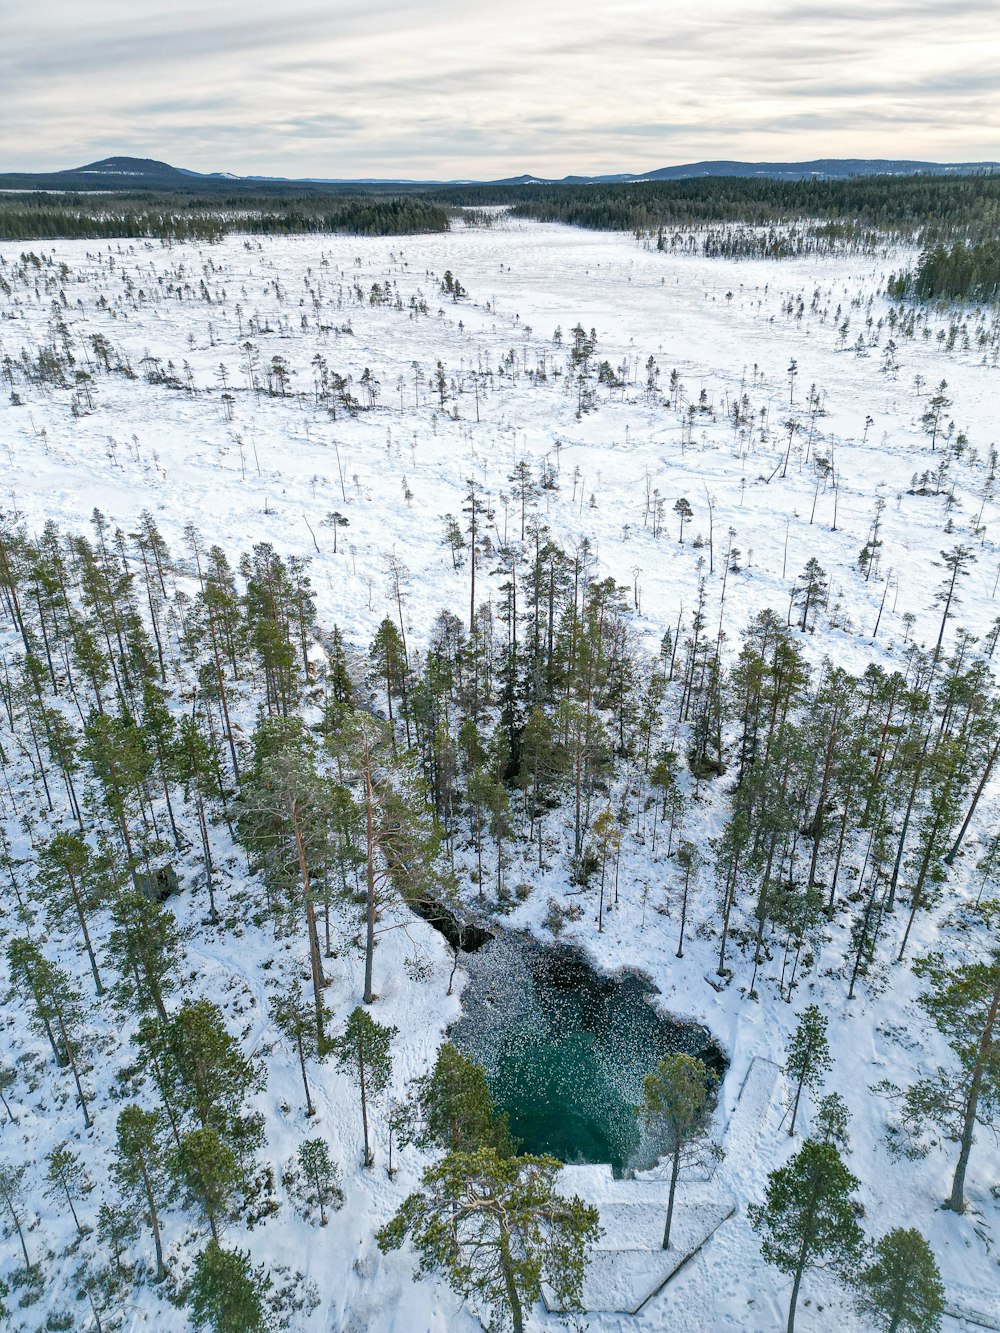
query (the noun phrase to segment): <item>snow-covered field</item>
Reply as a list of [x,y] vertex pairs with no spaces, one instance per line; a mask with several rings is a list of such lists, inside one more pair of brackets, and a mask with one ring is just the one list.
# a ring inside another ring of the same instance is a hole
[[[511,222],[434,237],[229,239],[218,245],[34,243],[35,252],[67,266],[64,275],[44,263],[26,281],[10,276],[28,245],[0,245],[1,272],[13,290],[0,298],[0,360],[66,342],[91,379],[75,390],[16,385],[22,403],[0,402],[1,506],[37,530],[47,519],[82,529],[95,507],[127,531],[148,508],[172,548],[183,551],[189,522],[235,559],[256,540],[310,559],[320,621],[364,651],[388,608],[386,557],[393,553],[409,570],[407,617],[417,647],[440,609],[468,610],[468,568],[456,571],[443,540],[445,514],[460,515],[470,477],[490,494],[499,538],[521,528],[511,474],[520,461],[556,470],[558,486],[540,491],[540,513],[567,550],[587,538],[604,573],[633,590],[636,627],[651,652],[695,603],[699,576],[707,576],[711,616],[730,546],[742,553],[728,580],[726,624],[737,626],[766,606],[785,616],[793,583],[811,556],[829,572],[832,592],[804,651],[859,673],[870,660],[901,669],[905,641],[935,643],[941,553],[963,541],[977,553],[946,642],[960,624],[982,640],[999,614],[1000,508],[985,488],[997,425],[996,325],[971,313],[950,346],[945,315],[911,339],[889,329],[880,280],[910,256],[736,263],[660,253],[627,236]],[[864,987],[850,1004],[839,968],[848,928],[839,922],[789,1005],[767,967],[757,1002],[746,997],[752,960],[735,954],[735,980],[721,994],[708,985],[718,945],[696,934],[718,899],[709,869],[700,875],[684,959],[675,959],[676,908],[676,866],[626,834],[619,906],[599,937],[588,917],[566,929],[602,967],[640,966],[659,986],[663,1008],[707,1023],[730,1057],[720,1128],[755,1054],[781,1063],[799,1010],[813,1000],[829,1015],[834,1071],[827,1083],[852,1109],[850,1168],[860,1177],[869,1233],[916,1225],[931,1242],[952,1302],[980,1310],[1000,1309],[1000,1206],[989,1187],[1000,1179],[1000,1152],[985,1130],[978,1136],[964,1217],[940,1210],[954,1164],[952,1144],[917,1162],[892,1162],[882,1136],[891,1108],[868,1088],[885,1077],[903,1085],[949,1055],[914,1003],[917,985],[907,966],[888,967],[880,994]],[[343,1167],[347,1202],[323,1230],[299,1222],[287,1206],[263,1228],[226,1235],[262,1261],[299,1267],[318,1288],[319,1306],[295,1328],[379,1333],[474,1329],[478,1322],[442,1284],[411,1281],[412,1255],[380,1256],[372,1236],[418,1179],[422,1156],[404,1149],[396,1181],[387,1180],[378,1113],[376,1170],[357,1168],[360,1118],[350,1081],[329,1065],[313,1070],[323,1132]],[[683,1272],[637,1316],[591,1315],[580,1322],[598,1333],[650,1330],[770,1330],[783,1326],[789,1283],[763,1263],[743,1205],[762,1198],[767,1174],[790,1154],[781,1086],[754,1151],[734,1163],[728,1182],[742,1205]],[[198,927],[188,952],[201,992],[223,999],[248,1051],[267,1052],[269,1084],[258,1100],[278,1174],[305,1132],[296,1064],[267,1023],[267,956],[285,951],[264,928],[227,932]],[[394,1087],[425,1068],[461,1001],[444,997],[451,958],[435,932],[415,920],[379,947],[380,1020],[399,1026]],[[72,1104],[55,1109],[63,1075],[48,1063],[0,1136],[3,1155],[39,1164],[52,1144],[78,1132]],[[35,1246],[53,1251],[44,1301],[14,1315],[11,1328],[42,1328],[46,1311],[69,1308],[77,1254],[61,1257],[74,1229],[39,1190],[32,1196]],[[940,910],[918,916],[910,958],[931,944],[941,916],[965,894],[977,837],[996,823],[996,785],[986,793]],[[807,1333],[865,1328],[835,1281],[808,1276],[797,1325]],[[940,484],[911,481],[941,463],[920,418],[942,378],[965,449]],[[585,412],[567,362],[575,325],[596,333],[595,365],[607,360],[624,387],[601,386]],[[548,899],[567,890],[566,858],[539,877],[530,855],[515,875],[534,889],[507,921],[540,930]],[[81,1138],[101,1189],[117,1108],[95,1069],[95,1130]],[[346,378],[364,410],[332,416],[314,401],[320,359]],[[125,1327],[181,1331],[188,1317],[144,1289]],[[340,1020],[361,998],[360,962],[352,953],[338,960],[328,1001]],[[885,499],[880,570],[867,582],[856,564],[880,497]],[[719,830],[712,792],[690,813],[684,835],[701,842]],[[177,1212],[164,1228],[175,1255],[191,1254],[191,1225]],[[12,1009],[0,1029],[9,1058],[32,1044]],[[138,378],[106,371],[91,339],[100,334]],[[285,393],[265,392],[274,356],[287,366]],[[177,377],[178,388],[147,383],[150,359]],[[674,502],[684,496],[694,512],[680,544]],[[654,537],[646,496],[665,500],[662,530]],[[447,270],[468,293],[456,303],[441,288]],[[732,406],[746,395],[753,424],[733,424]],[[240,865],[232,851],[228,893],[241,892]],[[1,1250],[0,1276],[19,1259],[11,1241]],[[371,409],[362,377],[367,367],[380,386]],[[417,980],[410,958],[430,964],[431,980]],[[646,390],[649,358],[660,376],[658,392]],[[532,1328],[561,1326],[537,1307]],[[185,894],[175,910],[199,920]],[[116,1032],[103,1032],[112,1069]],[[897,368],[883,368],[890,336]],[[333,537],[332,511],[349,520]]]

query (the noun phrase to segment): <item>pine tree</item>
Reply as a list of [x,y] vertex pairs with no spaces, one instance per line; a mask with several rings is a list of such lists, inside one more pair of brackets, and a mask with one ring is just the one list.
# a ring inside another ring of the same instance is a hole
[[642,1103],[636,1110],[654,1139],[657,1149],[670,1158],[670,1184],[662,1247],[669,1249],[677,1179],[683,1167],[702,1163],[710,1157],[722,1154],[710,1140],[710,1121],[713,1091],[718,1079],[700,1059],[680,1052],[665,1058],[644,1081]]
[[89,1177],[81,1162],[78,1154],[69,1149],[65,1143],[51,1150],[46,1156],[47,1168],[46,1179],[48,1187],[46,1192],[51,1197],[60,1201],[64,1199],[69,1208],[79,1236],[83,1236],[85,1232],[77,1214],[75,1204],[79,1194],[90,1188]]
[[988,1126],[997,1124],[1000,1094],[1000,948],[992,941],[1000,915],[1000,900],[988,900],[977,909],[988,947],[971,960],[959,961],[936,952],[917,961],[913,970],[930,985],[918,999],[957,1057],[957,1070],[938,1068],[932,1076],[919,1080],[903,1094],[903,1119],[908,1128],[917,1130],[927,1123],[937,1125],[947,1139],[960,1145],[950,1195],[944,1206],[960,1213],[965,1210],[965,1180],[977,1123]]
[[27,1172],[27,1162],[15,1167],[0,1161],[0,1215],[3,1225],[4,1235],[9,1237],[11,1226],[18,1236],[27,1270],[32,1273],[34,1268],[29,1255],[24,1234],[23,1215],[24,1179]]
[[0,1062],[0,1101],[11,1123],[18,1124],[18,1119],[14,1115],[7,1100],[7,1096],[15,1085],[17,1079],[16,1070]]
[[446,882],[436,865],[440,838],[427,811],[421,781],[412,761],[398,755],[388,730],[368,714],[343,714],[336,731],[326,739],[345,781],[360,789],[357,804],[363,827],[360,862],[365,872],[365,965],[364,1002],[371,1005],[377,998],[374,988],[374,960],[378,919],[385,905],[446,892]]
[[9,995],[18,995],[31,1005],[32,1021],[37,1030],[47,1036],[58,1064],[70,1066],[86,1128],[90,1128],[92,1122],[82,1080],[82,1025],[83,1009],[69,975],[46,958],[31,940],[16,937],[8,944],[7,955],[11,984]]
[[213,1239],[196,1259],[193,1277],[186,1291],[193,1324],[197,1330],[208,1329],[213,1333],[265,1333],[272,1326],[265,1304],[266,1297],[273,1284],[263,1267],[256,1269],[251,1266],[249,1253],[222,1249]]
[[419,1147],[453,1151],[474,1152],[488,1147],[500,1155],[510,1155],[514,1149],[507,1123],[507,1116],[496,1113],[483,1068],[459,1052],[451,1042],[446,1041],[440,1048],[432,1070],[414,1080],[410,1088],[408,1131]]
[[316,1038],[316,1027],[307,1003],[302,1000],[297,992],[299,983],[297,978],[289,978],[287,991],[273,997],[269,1004],[269,1013],[272,1021],[285,1038],[293,1044],[298,1058],[306,1100],[306,1115],[311,1118],[315,1113],[306,1068],[306,1059],[323,1059],[327,1052],[318,1048]]
[[946,391],[948,387],[946,380],[942,379],[935,393],[930,396],[927,407],[921,417],[921,421],[925,431],[930,436],[932,452],[936,449],[936,443],[945,416],[952,406],[952,400],[947,396]]
[[833,1092],[821,1098],[814,1117],[815,1135],[821,1142],[831,1143],[841,1151],[849,1151],[849,1113],[846,1103],[839,1093]]
[[67,917],[75,916],[89,961],[97,995],[103,995],[104,988],[99,972],[88,925],[88,912],[94,905],[94,888],[88,877],[91,859],[89,848],[81,836],[60,830],[40,852],[39,862],[46,891],[47,915],[51,921],[62,924]]
[[344,1197],[340,1182],[340,1170],[330,1155],[329,1146],[323,1138],[307,1139],[300,1145],[296,1156],[283,1174],[283,1183],[305,1217],[310,1220],[317,1209],[321,1227],[327,1224],[327,1209],[338,1209],[343,1205]]
[[673,507],[673,511],[678,515],[679,521],[679,542],[683,545],[683,533],[686,522],[693,518],[693,510],[688,500],[682,497],[677,500]]
[[974,562],[974,551],[969,547],[959,544],[950,551],[941,553],[942,559],[940,563],[947,571],[943,587],[935,594],[934,601],[942,607],[942,616],[934,651],[933,660],[937,662],[940,655],[947,621],[953,614],[953,607],[959,605],[958,586],[959,577],[968,577],[967,565]]
[[536,704],[528,715],[521,736],[521,769],[518,782],[525,794],[525,802],[530,824],[529,837],[537,823],[538,841],[538,863],[541,870],[543,862],[543,832],[544,814],[550,803],[550,793],[557,780],[566,772],[565,752],[560,742],[553,722],[542,708]]
[[793,604],[801,605],[802,611],[799,628],[804,632],[808,630],[810,611],[822,604],[827,594],[828,586],[826,573],[814,556],[810,557],[793,590],[792,597]]
[[172,776],[184,786],[188,799],[193,801],[197,816],[202,845],[202,857],[209,898],[209,914],[214,925],[219,919],[214,897],[214,872],[206,813],[205,801],[214,789],[214,774],[218,766],[218,755],[214,746],[207,741],[195,718],[187,715],[180,720],[169,757]]
[[285,895],[290,908],[304,913],[309,952],[317,1049],[325,1049],[323,988],[325,984],[316,916],[316,884],[331,870],[336,858],[336,840],[332,817],[336,805],[333,784],[318,772],[311,740],[299,719],[264,719],[255,732],[253,764],[244,775],[238,820],[239,834],[254,864],[261,869],[271,890]]
[[155,1281],[160,1282],[165,1276],[159,1215],[157,1200],[165,1188],[166,1178],[165,1164],[159,1141],[160,1129],[158,1116],[134,1104],[127,1107],[120,1113],[117,1124],[117,1155],[112,1171],[117,1184],[146,1214],[153,1233],[156,1261]]
[[933,1252],[919,1230],[896,1228],[882,1237],[875,1246],[871,1261],[859,1274],[857,1303],[863,1314],[885,1333],[938,1333],[944,1308],[944,1290]]
[[816,1005],[809,1005],[802,1012],[789,1046],[785,1072],[796,1081],[789,1135],[793,1136],[803,1087],[815,1091],[822,1083],[824,1076],[831,1066],[828,1041],[826,1037],[827,1019]]
[[600,1235],[598,1211],[575,1196],[568,1199],[556,1193],[555,1184],[562,1164],[550,1157],[501,1156],[488,1147],[473,1153],[453,1152],[424,1172],[420,1190],[407,1198],[393,1219],[375,1236],[382,1252],[398,1249],[409,1237],[420,1255],[418,1274],[440,1272],[458,1294],[493,1312],[493,1327],[511,1327],[514,1333],[524,1333],[524,1310],[540,1298],[542,1281],[552,1288],[562,1308],[579,1308],[588,1249]]
[[115,1207],[105,1202],[99,1206],[97,1218],[97,1235],[110,1252],[110,1258],[116,1278],[126,1279],[131,1275],[132,1267],[124,1262],[124,1254],[127,1247],[136,1237],[138,1233],[136,1210],[130,1201],[117,1200]]
[[165,999],[177,986],[184,936],[172,913],[133,885],[121,889],[111,907],[113,926],[107,945],[108,954],[120,974],[112,993],[117,1006],[126,1012],[155,1013],[161,1021],[166,1021]]
[[614,814],[610,807],[606,807],[594,818],[593,829],[601,870],[599,894],[598,932],[603,933],[606,876],[609,857],[617,855],[620,846],[621,832]]
[[118,824],[127,853],[129,871],[134,873],[139,862],[141,848],[136,848],[133,824],[135,803],[143,796],[145,782],[152,768],[152,759],[141,729],[127,718],[113,717],[103,713],[95,713],[86,721],[83,753],[101,784],[106,807]]
[[185,1192],[189,1200],[202,1205],[214,1240],[219,1241],[218,1223],[230,1215],[234,1196],[242,1182],[242,1175],[234,1153],[214,1129],[202,1127],[190,1131],[183,1136],[180,1146],[171,1159],[172,1175]]
[[683,839],[679,844],[677,850],[677,859],[683,873],[683,882],[681,898],[681,916],[679,928],[678,947],[675,955],[682,959],[683,953],[685,926],[687,915],[690,881],[699,868],[700,860],[697,848],[694,843]]
[[228,1032],[221,1010],[207,998],[187,1003],[171,1015],[159,1031],[146,1028],[146,1045],[156,1047],[166,1084],[170,1088],[173,1105],[192,1117],[198,1128],[212,1130],[242,1159],[261,1142],[263,1135],[261,1116],[245,1114],[245,1102],[250,1095],[261,1090],[266,1079],[262,1062],[246,1059],[236,1039]]
[[863,1208],[852,1197],[860,1182],[846,1169],[834,1145],[808,1139],[787,1165],[770,1173],[764,1204],[750,1204],[747,1211],[751,1225],[760,1236],[763,1258],[793,1278],[786,1333],[794,1333],[795,1314],[802,1277],[807,1270],[820,1265],[848,1273],[861,1257],[864,1236],[857,1220]]
[[392,1069],[391,1042],[398,1032],[397,1028],[379,1024],[362,1008],[356,1007],[349,1017],[342,1032],[332,1039],[331,1046],[336,1061],[341,1068],[352,1072],[358,1077],[364,1136],[364,1165],[369,1168],[374,1161],[369,1135],[368,1104],[370,1099],[379,1097],[391,1079]]

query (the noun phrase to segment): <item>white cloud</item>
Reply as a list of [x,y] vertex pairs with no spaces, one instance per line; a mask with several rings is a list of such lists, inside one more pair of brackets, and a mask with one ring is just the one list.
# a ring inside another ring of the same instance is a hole
[[642,169],[703,157],[788,158],[823,156],[930,157],[961,160],[1000,156],[1000,29],[995,0],[883,0],[878,3],[709,0],[682,10],[653,0],[507,0],[505,4],[470,7],[465,0],[345,0],[231,3],[166,0],[144,12],[130,0],[37,0],[8,7],[0,56],[1,168],[66,167],[115,151],[157,156],[194,169],[296,175],[493,176],[526,170],[549,173]]

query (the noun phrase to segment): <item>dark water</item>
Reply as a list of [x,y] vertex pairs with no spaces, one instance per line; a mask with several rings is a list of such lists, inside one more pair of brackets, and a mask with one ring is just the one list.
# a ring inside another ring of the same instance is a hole
[[654,987],[635,972],[612,978],[594,971],[580,951],[563,946],[545,947],[527,935],[504,931],[464,961],[471,978],[463,994],[463,1017],[448,1034],[458,1048],[483,1066],[497,1107],[508,1114],[512,1131],[524,1152],[550,1154],[565,1162],[610,1162],[617,1176],[627,1169],[648,1169],[660,1154],[656,1143],[649,1141],[632,1110],[641,1100],[643,1078],[667,1055],[679,1051],[698,1056],[721,1075],[726,1059],[705,1028],[662,1018],[648,1002]]

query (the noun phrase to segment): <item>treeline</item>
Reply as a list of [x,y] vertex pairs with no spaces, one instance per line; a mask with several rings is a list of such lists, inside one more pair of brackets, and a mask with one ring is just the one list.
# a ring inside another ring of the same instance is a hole
[[318,233],[342,233],[377,236],[446,231],[449,227],[447,210],[439,203],[414,194],[389,197],[382,193],[346,198],[306,193],[296,196],[254,195],[244,191],[208,196],[176,192],[99,195],[0,194],[0,240],[58,239],[108,239],[127,236],[176,241],[215,241],[228,234],[283,235]]
[[886,242],[886,237],[876,230],[848,222],[826,222],[819,224],[774,225],[757,227],[740,224],[691,229],[658,230],[655,243],[659,251],[703,254],[710,258],[746,259],[753,258],[779,259],[846,252],[871,253]]
[[900,238],[922,236],[978,238],[994,233],[1000,223],[1000,175],[946,176],[917,175],[790,181],[761,178],[714,177],[656,182],[570,186],[498,186],[454,187],[435,196],[460,205],[509,205],[514,216],[566,223],[587,228],[656,234],[660,228],[697,227],[726,222],[761,227],[806,220],[839,224],[851,238],[869,229]]
[[993,303],[1000,299],[1000,240],[990,238],[971,244],[959,240],[949,248],[942,244],[925,249],[915,270],[895,275],[888,284],[887,293],[898,300],[912,295],[924,300]]

